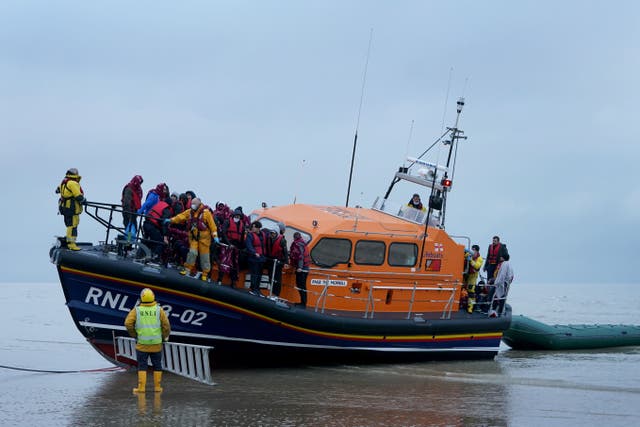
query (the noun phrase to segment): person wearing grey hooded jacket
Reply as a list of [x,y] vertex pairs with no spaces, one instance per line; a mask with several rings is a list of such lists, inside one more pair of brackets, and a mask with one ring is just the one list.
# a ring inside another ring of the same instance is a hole
[[510,256],[507,252],[501,259],[502,261],[498,267],[498,271],[495,280],[495,290],[492,307],[491,315],[501,315],[503,312],[506,299],[510,286],[514,279],[514,275],[513,270],[510,264]]

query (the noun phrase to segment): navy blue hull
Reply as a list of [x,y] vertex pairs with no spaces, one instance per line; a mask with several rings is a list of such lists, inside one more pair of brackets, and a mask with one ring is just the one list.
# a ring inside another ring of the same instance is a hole
[[171,340],[214,347],[214,365],[289,365],[295,363],[351,363],[416,361],[457,358],[474,359],[493,357],[497,352],[503,331],[509,327],[510,315],[495,319],[464,314],[447,320],[423,318],[405,320],[402,315],[365,319],[357,314],[325,314],[287,304],[253,296],[241,291],[181,276],[174,270],[137,263],[95,250],[76,252],[56,248],[52,253],[52,260],[57,264],[60,279],[71,315],[80,332],[108,359],[114,360],[112,335],[127,335],[123,323],[128,312],[135,306],[140,290],[145,287],[153,289],[159,302],[168,314],[172,328]]

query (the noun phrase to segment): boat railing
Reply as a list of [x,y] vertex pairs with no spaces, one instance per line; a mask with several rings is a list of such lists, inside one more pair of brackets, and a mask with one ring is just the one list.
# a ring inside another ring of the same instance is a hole
[[[213,347],[171,342],[163,342],[163,349],[162,368],[167,371],[209,385],[215,385],[212,379],[211,370],[209,360],[209,353]],[[136,340],[130,337],[114,336],[114,341],[115,357],[117,362],[119,356],[132,360],[137,360],[136,345]]]
[[[124,227],[120,227],[113,224],[114,220],[114,213],[123,213],[122,205],[98,202],[85,202],[85,213],[106,228],[105,243],[108,243],[111,231],[114,230],[125,235],[125,231]],[[102,214],[108,214],[108,218],[104,218]]]
[[365,271],[359,271],[330,268],[332,269],[322,268],[318,268],[310,267],[310,274],[314,274],[323,275],[330,274],[341,277],[344,276],[353,279],[358,279],[358,276],[369,276],[373,275],[380,276],[406,276],[410,274],[413,278],[444,280],[453,280],[453,274],[447,273],[448,274],[438,273],[393,272],[385,271],[375,271],[371,270]]
[[152,255],[149,245],[166,245],[165,241],[157,241],[141,236],[142,224],[143,219],[150,218],[148,215],[139,214],[135,214],[135,234],[127,237],[127,230],[122,226],[115,225],[114,213],[118,213],[122,214],[124,211],[121,205],[112,203],[92,202],[85,202],[85,213],[96,221],[106,229],[105,240],[99,243],[104,243],[104,252],[109,251],[109,247],[114,247],[110,239],[112,231],[119,233],[115,241],[115,248],[120,254],[123,245],[135,246],[140,249],[138,257],[146,259],[150,259]]
[[[506,302],[510,288],[510,284],[504,284],[504,290],[503,288],[504,295],[501,297],[496,296],[497,294],[497,289],[498,285],[492,284],[488,285],[489,289],[493,289],[491,298],[484,304],[488,306],[487,309],[487,313],[489,317],[496,315],[498,316],[502,316],[506,308]],[[496,312],[495,308],[499,308]]]
[[[411,296],[408,302],[407,319],[410,319],[413,312],[413,306],[416,300],[416,294],[419,292],[430,292],[434,291],[443,292],[449,292],[449,295],[446,300],[441,300],[446,302],[442,312],[441,319],[450,319],[452,310],[454,305],[457,288],[457,285],[447,286],[418,286],[416,281],[413,286],[402,286],[374,285],[369,287],[366,309],[365,308],[364,318],[373,318],[375,311],[375,303],[376,299],[373,298],[373,292],[377,290],[385,290],[389,291],[398,290],[406,290],[411,291]],[[435,302],[442,302],[439,300],[431,300]]]
[[337,277],[336,275],[327,273],[325,282],[322,290],[319,296],[316,300],[316,303],[314,309],[317,313],[320,305],[321,305],[320,313],[324,313],[326,305],[326,301],[331,277]]
[[469,236],[455,235],[450,235],[448,236],[457,242],[459,241],[463,241],[465,242],[464,245],[469,251],[471,247],[471,239]]
[[[323,269],[311,268],[314,276],[322,278],[323,284],[322,290],[318,293],[310,288],[305,292],[317,295],[314,311],[324,313],[328,297],[365,301],[365,307],[364,318],[374,318],[376,302],[380,302],[384,300],[375,296],[373,291],[411,291],[411,295],[407,301],[407,319],[410,319],[414,311],[414,305],[418,301],[417,297],[418,293],[437,292],[447,292],[445,299],[435,299],[419,300],[424,302],[444,303],[441,319],[450,319],[459,285],[450,274],[414,274],[413,276],[419,276],[428,277],[432,279],[436,278],[443,284],[434,286],[420,286],[416,280],[410,287],[400,283],[393,285],[381,285],[382,280],[370,278],[354,277],[353,271],[343,270],[333,270],[329,272]],[[330,285],[339,278],[343,278],[352,281],[351,291],[356,295],[337,295],[329,292]],[[363,284],[367,284],[368,293],[366,297],[358,297]],[[401,275],[404,273],[397,273],[383,272],[387,275]],[[339,275],[338,272],[349,273],[349,275]],[[384,283],[390,283],[386,279]]]

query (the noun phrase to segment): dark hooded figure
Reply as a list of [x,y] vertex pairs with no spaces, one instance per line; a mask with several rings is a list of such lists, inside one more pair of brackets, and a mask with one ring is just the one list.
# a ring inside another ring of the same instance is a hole
[[122,191],[122,197],[121,199],[123,211],[123,224],[125,229],[129,228],[129,224],[133,224],[134,228],[136,224],[136,212],[141,208],[143,192],[141,185],[143,182],[143,178],[139,175],[135,175],[128,184],[125,185]]

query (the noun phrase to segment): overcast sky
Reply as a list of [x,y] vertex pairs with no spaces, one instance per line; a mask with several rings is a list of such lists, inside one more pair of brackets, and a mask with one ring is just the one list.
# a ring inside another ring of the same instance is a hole
[[[144,176],[144,192],[164,180],[173,192],[192,189],[209,205],[221,200],[249,211],[264,201],[276,205],[299,202],[344,205],[369,35],[374,30],[361,115],[351,203],[368,206],[384,192],[406,153],[418,155],[441,133],[442,123],[453,124],[456,98],[464,94],[467,102],[460,125],[469,139],[460,146],[453,191],[448,200],[447,229],[451,234],[468,236],[485,251],[492,235],[499,234],[510,249],[517,282],[637,282],[635,259],[640,221],[639,147],[637,132],[639,92],[640,3],[632,1],[227,1],[52,1],[4,0],[0,5],[0,176],[4,185],[2,270],[0,281],[57,281],[54,266],[47,261],[53,236],[65,234],[54,190],[69,167],[78,167],[88,200],[119,203],[122,187],[135,173]],[[79,240],[99,240],[104,231],[83,214],[79,228]]]

